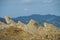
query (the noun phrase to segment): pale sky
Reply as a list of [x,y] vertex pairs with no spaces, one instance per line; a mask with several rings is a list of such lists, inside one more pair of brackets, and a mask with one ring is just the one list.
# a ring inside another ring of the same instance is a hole
[[8,16],[12,17],[25,16],[31,15],[34,14],[46,15],[49,14],[60,16],[60,0],[0,0],[0,17]]

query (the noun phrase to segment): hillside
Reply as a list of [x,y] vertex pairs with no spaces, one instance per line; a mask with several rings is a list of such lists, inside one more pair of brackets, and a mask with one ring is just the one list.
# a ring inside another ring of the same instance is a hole
[[44,22],[44,26],[42,26],[36,21],[32,19],[30,20],[28,24],[26,24],[21,21],[16,22],[9,17],[6,16],[5,19],[6,23],[2,22],[0,22],[0,40],[60,40],[60,29],[52,24],[50,24],[46,22]]

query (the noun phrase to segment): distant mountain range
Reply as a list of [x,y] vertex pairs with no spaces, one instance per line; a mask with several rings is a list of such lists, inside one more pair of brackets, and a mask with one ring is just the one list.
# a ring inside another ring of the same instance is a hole
[[[9,16],[5,16],[4,18],[1,19],[1,21],[3,21],[4,20],[6,23],[3,22],[0,22],[0,40],[59,40],[60,39],[60,30],[57,25],[57,27],[55,25],[46,22],[50,22],[51,19],[50,19],[50,16],[42,16],[42,15],[21,16],[21,17],[17,17],[17,18],[10,18]],[[52,19],[55,20],[55,19],[53,19],[55,17],[51,16]],[[53,21],[51,21],[51,23],[53,23]],[[39,25],[39,23],[42,23]],[[41,26],[41,25],[44,25],[44,26]],[[43,22],[45,23],[43,24]],[[58,25],[58,24],[55,24]],[[14,20],[16,20],[14,21]],[[17,34],[19,34],[17,35]],[[52,38],[52,37],[54,37]],[[12,20],[13,19],[13,20]],[[15,22],[16,21],[16,22]],[[54,22],[55,22],[55,21]],[[24,24],[25,23],[25,24]],[[28,24],[27,23],[28,23]],[[13,38],[12,38],[13,37]]]
[[[12,18],[13,20],[17,22],[17,21],[21,21],[26,24],[29,23],[29,22],[32,18],[34,20],[43,26],[44,22],[46,22],[54,25],[60,28],[60,16],[50,15],[45,15],[33,14],[34,15],[26,16],[22,16],[14,18]],[[6,23],[4,18],[0,18],[0,22],[1,21]]]

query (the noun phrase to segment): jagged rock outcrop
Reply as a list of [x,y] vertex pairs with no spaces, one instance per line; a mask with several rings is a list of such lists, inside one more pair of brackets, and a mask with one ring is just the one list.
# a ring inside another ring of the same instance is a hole
[[40,25],[38,23],[31,19],[29,23],[27,24],[25,24],[20,21],[18,21],[18,27],[25,31],[26,31],[32,34],[37,34],[38,30]]
[[10,17],[6,16],[5,15],[5,19],[7,23],[7,24],[14,23],[15,23]]
[[25,24],[20,21],[18,21],[17,26],[17,27],[23,29],[21,30],[27,31],[27,27],[28,28],[26,24]]
[[34,21],[32,18],[28,24],[27,23],[28,27],[30,25],[33,27],[38,29],[40,25],[35,21]]
[[5,19],[8,25],[13,26],[15,25],[16,27],[16,22],[11,19],[10,17],[6,16],[5,15]]
[[38,30],[40,25],[35,21],[34,21],[32,18],[28,24],[27,23],[28,29],[28,31],[33,34],[37,34]]
[[60,40],[60,29],[51,24],[46,23],[45,21],[44,26],[43,28],[40,24],[39,26],[39,23],[38,23],[32,19],[30,21],[28,24],[25,24],[20,21],[17,22],[17,23],[14,21],[9,17],[5,17],[7,24],[6,24],[2,22],[0,22],[0,40]]

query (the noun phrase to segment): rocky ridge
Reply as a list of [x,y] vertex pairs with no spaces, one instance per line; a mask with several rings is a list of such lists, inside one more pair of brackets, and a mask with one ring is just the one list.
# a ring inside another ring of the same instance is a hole
[[5,19],[7,23],[8,24],[6,24],[2,22],[0,22],[0,40],[60,40],[60,29],[51,24],[45,22],[44,25],[44,27],[43,27],[38,23],[32,19],[30,21],[28,24],[25,24],[20,21],[16,22],[11,19],[10,17],[6,16]]

